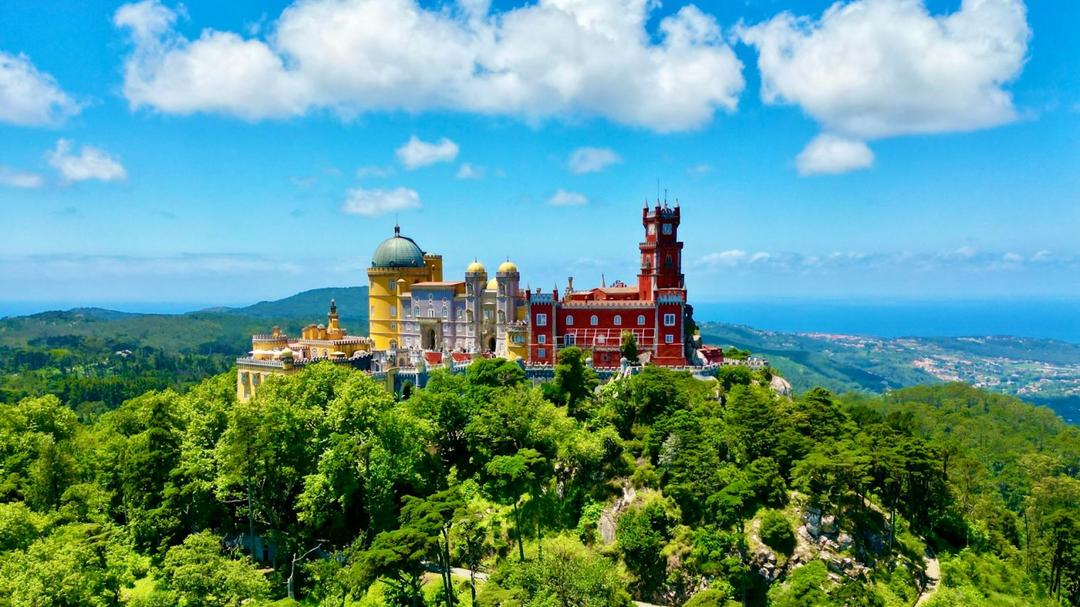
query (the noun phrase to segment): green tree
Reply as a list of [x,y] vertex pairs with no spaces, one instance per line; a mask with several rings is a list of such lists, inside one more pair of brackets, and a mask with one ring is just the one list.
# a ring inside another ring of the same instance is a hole
[[660,498],[652,498],[623,512],[617,520],[616,541],[628,569],[637,577],[634,586],[639,597],[647,600],[656,597],[663,586],[667,576],[666,567],[666,559],[662,553],[665,546],[671,538],[671,531],[678,521],[676,516],[670,513],[668,508]]
[[165,556],[158,580],[161,594],[174,599],[179,604],[194,607],[236,607],[250,600],[262,600],[270,595],[270,584],[249,557],[234,558],[222,551],[221,538],[206,531],[190,535],[180,544],[169,549]]
[[636,337],[632,331],[626,330],[621,332],[620,347],[620,355],[627,360],[629,364],[633,365],[638,364],[639,350]]
[[628,607],[631,603],[630,597],[624,589],[628,581],[625,574],[616,564],[590,550],[575,539],[565,536],[545,540],[544,556],[535,560],[516,563],[506,560],[492,577],[478,598],[478,605],[501,606],[519,605],[529,607],[553,606],[570,607]]
[[599,383],[599,379],[594,371],[585,364],[586,352],[575,346],[570,346],[560,351],[554,371],[554,379],[549,385],[550,399],[554,402],[566,406],[569,414],[574,417],[584,417],[581,407],[587,401],[592,398],[593,391]]
[[795,547],[796,539],[790,521],[781,513],[775,510],[769,510],[762,516],[759,531],[762,542],[777,551],[785,555],[790,555]]
[[[515,523],[515,535],[517,540],[520,562],[525,560],[523,538],[526,532],[520,502],[524,496],[531,493],[533,499],[538,499],[540,488],[550,473],[550,462],[535,450],[526,448],[513,455],[501,455],[494,458],[488,463],[486,470],[490,480],[489,489],[493,497],[502,503],[511,505]],[[540,521],[536,518],[535,522],[539,540],[539,529]]]

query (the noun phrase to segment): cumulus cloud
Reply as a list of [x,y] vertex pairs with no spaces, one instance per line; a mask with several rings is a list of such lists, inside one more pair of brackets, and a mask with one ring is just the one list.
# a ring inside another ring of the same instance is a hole
[[801,175],[824,174],[837,174],[859,169],[869,168],[873,164],[874,156],[871,150],[863,141],[851,140],[828,134],[821,134],[813,139],[796,158],[796,164],[798,171]]
[[176,12],[153,0],[122,6],[114,15],[114,24],[131,32],[133,48],[125,63],[124,93],[132,107],[147,107],[168,113],[217,112],[252,120],[293,116],[324,108],[346,117],[374,110],[448,110],[512,116],[528,120],[600,116],[616,122],[663,131],[687,130],[707,124],[718,110],[733,110],[743,86],[742,67],[713,17],[688,4],[651,27],[650,17],[660,3],[650,0],[545,0],[517,8],[493,11],[484,0],[462,0],[444,7],[426,8],[415,0],[307,0],[289,5],[260,38],[207,28],[193,40],[175,31]]
[[736,249],[707,254],[701,258],[699,265],[710,267],[729,267],[766,262],[773,256],[766,252],[747,253],[746,251]]
[[459,150],[458,144],[446,138],[441,138],[438,142],[430,143],[421,140],[414,135],[404,144],[395,150],[399,160],[406,168],[413,169],[443,162],[451,162],[457,157]]
[[0,186],[10,187],[15,188],[30,189],[41,187],[44,181],[41,175],[34,173],[17,170],[12,168],[0,165]]
[[87,145],[82,145],[76,154],[74,144],[69,140],[61,138],[57,142],[56,147],[45,155],[50,165],[56,169],[66,182],[73,182],[89,180],[110,181],[124,180],[127,175],[126,171],[119,161],[103,150]]
[[373,217],[395,212],[417,208],[421,207],[419,194],[414,190],[402,187],[391,189],[373,189],[353,188],[348,191],[342,206],[342,211],[348,214],[355,214],[369,217]]
[[588,198],[582,194],[565,190],[560,188],[549,198],[548,203],[555,206],[578,206],[588,204]]
[[26,55],[13,55],[0,51],[0,122],[23,126],[56,126],[81,110],[80,105],[70,96],[61,89],[54,77],[37,69]]
[[464,161],[459,167],[455,176],[457,179],[468,180],[473,180],[482,179],[486,174],[486,169],[481,166],[476,166]]
[[608,148],[582,147],[572,151],[568,161],[568,167],[573,174],[581,174],[599,172],[611,165],[621,161],[621,157],[614,151]]
[[797,105],[821,124],[824,131],[851,140],[863,141],[903,134],[966,131],[995,126],[1014,120],[1017,115],[1010,95],[1004,87],[1018,76],[1024,64],[1030,33],[1022,0],[963,0],[960,9],[950,14],[932,15],[921,0],[859,0],[834,4],[819,18],[801,17],[785,12],[754,26],[737,28],[738,38],[757,49],[762,82],[761,96],[766,103]]

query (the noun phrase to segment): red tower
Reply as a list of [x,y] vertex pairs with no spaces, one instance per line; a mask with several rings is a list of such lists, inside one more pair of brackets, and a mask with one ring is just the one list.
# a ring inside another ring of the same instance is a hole
[[638,278],[639,298],[644,301],[654,301],[657,289],[684,289],[684,277],[681,270],[681,258],[683,243],[678,240],[678,227],[680,223],[680,208],[677,201],[674,208],[658,203],[651,210],[646,203],[642,209],[642,220],[645,231],[645,239],[639,246],[641,257],[641,267]]

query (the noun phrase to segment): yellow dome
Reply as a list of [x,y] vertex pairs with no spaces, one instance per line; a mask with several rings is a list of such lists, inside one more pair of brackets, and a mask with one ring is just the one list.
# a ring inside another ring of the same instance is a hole
[[497,290],[498,286],[497,279],[495,278],[491,278],[488,282],[486,286],[486,290],[493,290],[491,291]]
[[466,272],[469,273],[480,273],[485,272],[485,268],[481,263],[475,260],[467,267]]
[[508,273],[517,272],[518,270],[515,264],[508,260],[499,265],[497,272],[503,273]]

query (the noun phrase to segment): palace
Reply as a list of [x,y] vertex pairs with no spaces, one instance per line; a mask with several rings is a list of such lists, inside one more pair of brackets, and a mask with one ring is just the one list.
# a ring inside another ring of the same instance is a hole
[[[592,353],[589,362],[600,371],[642,363],[681,368],[700,358],[692,346],[692,307],[688,305],[682,265],[682,245],[677,236],[682,214],[678,202],[672,207],[658,201],[651,209],[646,201],[642,209],[643,241],[639,243],[640,266],[636,286],[617,281],[586,290],[576,290],[571,276],[561,297],[557,287],[549,292],[522,290],[517,266],[507,258],[490,278],[483,264],[475,260],[467,266],[462,280],[444,280],[442,255],[426,252],[395,225],[393,235],[375,248],[368,271],[369,337],[350,337],[339,324],[336,303],[331,301],[326,325],[310,325],[301,330],[300,339],[292,340],[275,327],[270,335],[253,335],[250,355],[238,359],[237,393],[240,400],[248,400],[268,375],[292,373],[309,363],[326,360],[383,375],[400,371],[417,373],[431,365],[462,365],[476,356],[494,356],[515,360],[539,373],[550,372],[562,348],[577,346]],[[625,335],[633,335],[639,354],[638,361],[625,361],[621,355],[621,345]]]
[[676,235],[680,222],[680,209],[677,201],[674,208],[658,203],[651,210],[646,202],[641,212],[646,239],[639,244],[640,268],[636,287],[619,282],[582,291],[574,290],[572,277],[561,300],[557,288],[549,293],[526,293],[530,324],[529,363],[554,364],[559,348],[575,346],[591,351],[595,367],[616,367],[620,365],[620,349],[623,333],[633,334],[646,362],[663,366],[686,366],[688,345],[684,327],[692,323],[692,307],[687,305],[684,278],[681,268],[683,245]]

